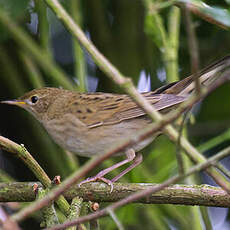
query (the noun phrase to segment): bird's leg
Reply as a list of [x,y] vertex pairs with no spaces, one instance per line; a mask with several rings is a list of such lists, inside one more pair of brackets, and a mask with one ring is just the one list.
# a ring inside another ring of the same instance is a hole
[[[117,181],[120,178],[128,172],[133,168],[142,162],[142,156],[141,154],[135,155],[135,151],[132,149],[130,149],[126,151],[126,159],[117,163],[112,166],[101,171],[96,175],[85,180],[79,183],[79,187],[80,186],[85,183],[92,182],[96,182],[94,181],[100,180],[106,183],[111,186],[111,193],[113,189],[113,182]],[[115,177],[111,180],[104,178],[104,176],[113,170],[123,165],[132,161],[134,160],[133,164],[123,171],[117,176]]]
[[141,163],[143,159],[143,157],[141,153],[138,153],[137,157],[136,155],[134,159],[133,158],[133,163],[119,174],[112,179],[111,180],[112,182],[116,182],[118,180],[124,175],[130,171]]

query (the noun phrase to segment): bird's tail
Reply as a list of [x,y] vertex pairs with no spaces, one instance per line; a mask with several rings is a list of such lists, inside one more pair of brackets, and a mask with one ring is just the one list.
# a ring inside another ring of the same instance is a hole
[[[230,55],[208,66],[197,73],[196,75],[200,80],[200,84],[205,86],[209,86],[210,85],[217,80],[222,73],[228,69],[230,70]],[[194,90],[195,88],[194,75],[192,75],[182,80],[177,82],[171,83],[158,89],[155,93],[156,93],[176,94],[181,96],[191,94]]]

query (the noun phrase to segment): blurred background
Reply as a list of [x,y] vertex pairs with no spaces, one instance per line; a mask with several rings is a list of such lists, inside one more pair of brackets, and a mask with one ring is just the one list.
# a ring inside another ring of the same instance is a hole
[[[81,27],[87,36],[104,55],[126,76],[131,77],[140,91],[153,90],[167,83],[181,79],[191,74],[191,60],[188,35],[185,8],[172,5],[172,2],[194,4],[196,11],[191,12],[192,26],[195,32],[198,48],[199,68],[204,67],[212,62],[230,54],[230,34],[228,30],[230,24],[229,1],[191,1],[131,0],[67,0],[60,1],[68,12]],[[48,7],[40,0],[31,1],[27,0],[0,0],[0,100],[13,99],[32,89],[44,86],[62,87],[83,92],[94,91],[124,93],[103,74],[95,64],[90,56],[71,35]],[[56,175],[60,175],[63,180],[87,160],[67,153],[53,142],[42,127],[31,115],[19,108],[6,105],[0,105],[0,134],[18,143],[23,143],[52,179]],[[141,229],[144,225],[146,229],[189,229],[204,229],[226,229],[230,227],[228,209],[214,208],[207,209],[196,207],[168,205],[152,205],[130,204],[115,212],[126,229]],[[216,90],[195,107],[192,119],[188,120],[184,133],[195,146],[207,156],[211,156],[230,144],[230,84],[228,83]],[[144,162],[120,180],[126,182],[160,183],[178,172],[175,155],[176,147],[167,137],[162,135],[143,151],[144,155]],[[0,168],[15,180],[20,181],[36,181],[36,179],[23,163],[6,152],[0,152]],[[189,184],[214,183],[204,174],[182,181]],[[23,223],[23,229],[39,229],[39,218],[31,218]],[[116,229],[116,225],[109,216],[100,220],[101,229]],[[109,166],[120,158],[104,162],[101,168]],[[230,169],[229,159],[224,159],[223,164]],[[208,213],[210,219],[204,222],[204,217]],[[117,174],[120,170],[110,173],[111,177]],[[6,177],[0,176],[0,181],[6,181]],[[185,158],[186,165],[191,163]],[[93,174],[99,171],[99,167]]]

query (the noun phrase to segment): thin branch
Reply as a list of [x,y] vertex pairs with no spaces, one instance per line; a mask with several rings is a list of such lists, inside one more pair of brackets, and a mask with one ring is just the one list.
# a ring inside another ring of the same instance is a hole
[[[87,80],[86,75],[87,77],[86,68],[87,70],[86,66],[84,53],[83,49],[80,45],[78,41],[75,37],[72,37],[73,46],[74,56],[74,71],[75,77],[77,77],[79,83],[78,90],[80,92],[85,92],[87,89]],[[82,26],[82,10],[81,1],[79,0],[71,0],[69,3],[69,5],[70,9],[69,9],[73,19],[81,26]]]
[[0,229],[9,230],[13,229],[16,230],[21,230],[21,229],[18,224],[14,221],[11,220],[8,216],[8,215],[2,207],[0,205]]
[[188,40],[188,47],[189,53],[191,58],[190,59],[191,71],[194,77],[195,86],[195,90],[197,94],[200,94],[201,89],[200,80],[198,77],[199,65],[199,58],[198,45],[196,37],[193,23],[191,17],[190,12],[187,8],[187,4],[185,4],[184,8],[185,14],[185,18],[186,28]]
[[38,16],[38,28],[39,42],[41,46],[42,49],[47,52],[47,56],[51,54],[51,49],[49,33],[49,24],[48,19],[47,8],[46,4],[43,1],[37,0],[34,1],[36,11]]
[[[63,224],[51,228],[48,230],[57,230],[61,229],[78,224],[83,223],[87,221],[108,215],[108,210],[114,210],[136,200],[140,199],[144,197],[147,199],[151,194],[155,193],[164,189],[170,185],[184,179],[185,178],[201,170],[205,169],[221,158],[230,154],[230,147],[222,151],[218,154],[210,158],[205,162],[194,166],[187,171],[184,175],[180,175],[174,176],[169,179],[161,184],[154,186],[149,187],[149,188],[139,192],[137,192],[103,209],[91,214],[79,218],[73,221],[66,222]],[[229,194],[227,193],[226,193],[228,197],[229,200]]]
[[[80,215],[83,204],[83,199],[80,197],[77,196],[73,198],[70,206],[69,214],[67,219],[70,220],[72,220],[79,217]],[[68,228],[68,230],[75,230],[78,228],[75,226],[71,227],[73,228]],[[82,224],[81,228],[83,229],[85,228]]]
[[[0,148],[4,150],[14,154],[14,155],[22,160],[25,164],[34,174],[38,179],[46,188],[50,187],[51,181],[47,174],[45,172],[38,163],[26,149],[24,145],[20,145],[2,136],[0,136]],[[60,197],[57,201],[57,203],[62,211],[67,215],[69,207],[69,206],[68,202],[63,198],[65,197]]]
[[[151,28],[149,33],[154,42],[158,47],[161,52],[164,62],[166,70],[167,78],[167,82],[178,81],[178,46],[180,26],[180,10],[176,7],[171,7],[171,8],[168,14],[168,30],[167,32],[164,25],[163,18],[159,14],[155,8],[155,2],[153,5],[151,1],[145,0],[144,3],[146,5],[147,15],[147,20],[152,22],[148,22],[146,26]],[[152,23],[155,26],[150,26]],[[151,23],[149,26],[148,23]]]
[[[43,220],[40,225],[40,226],[44,228],[45,227],[51,227],[55,225],[59,224],[59,223],[55,209],[53,203],[51,203],[51,204],[45,207],[41,210],[42,212]],[[37,199],[41,199],[43,197],[47,195],[48,189],[44,189],[41,187],[37,189],[36,189],[38,193],[37,198]]]
[[[191,185],[175,184],[155,193],[151,194],[146,197],[141,197],[137,200],[130,201],[132,202],[146,204],[166,204],[189,205],[209,206],[218,207],[230,207],[230,203],[229,194],[221,188],[208,185]],[[161,184],[145,183],[114,183],[114,188],[111,194],[108,187],[102,182],[95,182],[91,183],[85,184],[80,187],[77,184],[63,194],[68,201],[78,196],[85,201],[100,202],[116,202],[126,198],[129,195],[135,194],[137,192],[142,192],[147,189],[158,186]],[[30,202],[35,200],[35,196],[32,185],[37,184],[39,189],[43,187],[40,182],[13,182],[11,183],[0,183],[0,202]],[[75,214],[77,218],[79,213]],[[76,209],[80,207],[72,207]],[[73,220],[72,216],[69,220]],[[229,148],[228,155],[230,150]]]
[[125,230],[124,226],[122,224],[119,220],[117,216],[115,215],[114,211],[109,209],[108,212],[111,217],[115,223],[117,227],[118,230]]
[[0,224],[2,224],[8,217],[7,213],[5,211],[1,205],[0,208]]
[[208,213],[208,209],[205,207],[198,207],[200,208],[200,212],[202,216],[203,222],[206,230],[211,230],[213,229],[212,226],[210,218]]
[[178,169],[178,173],[180,174],[184,174],[185,170],[185,168],[182,152],[180,141],[181,141],[181,137],[183,134],[183,130],[185,122],[186,119],[188,114],[191,111],[186,111],[183,116],[182,119],[181,124],[180,122],[179,132],[178,130],[179,134],[178,140],[176,144],[176,149],[175,153],[177,161]]
[[48,176],[45,172],[37,162],[32,156],[26,149],[24,146],[25,145],[20,145],[2,136],[0,136],[0,148],[8,152],[12,153],[17,157],[22,160],[42,183],[45,187],[51,186],[50,185],[51,181]]
[[180,26],[180,22],[181,16],[180,18],[181,13],[179,9],[177,7],[173,6],[170,10],[169,14],[168,23],[168,30],[167,45],[165,48],[165,52],[162,53],[166,62],[167,78],[167,82],[172,82],[177,81],[179,80],[178,73],[178,60],[179,42]]

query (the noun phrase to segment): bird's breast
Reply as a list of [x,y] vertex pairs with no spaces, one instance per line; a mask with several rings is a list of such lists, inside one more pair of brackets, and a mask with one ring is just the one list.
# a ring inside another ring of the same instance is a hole
[[[50,121],[46,128],[48,132],[53,138],[55,142],[67,150],[75,153],[80,156],[91,157],[97,155],[103,154],[110,149],[114,148],[126,139],[132,136],[135,140],[136,133],[147,126],[149,123],[149,119],[142,119],[140,118],[132,119],[115,124],[109,125],[103,125],[93,128],[89,128],[86,126],[79,124],[74,118],[70,118],[66,120],[64,126],[61,121]],[[137,151],[141,150],[153,140],[156,135],[152,136],[143,141],[138,142],[132,147]],[[125,150],[123,152],[117,155],[125,154]]]

